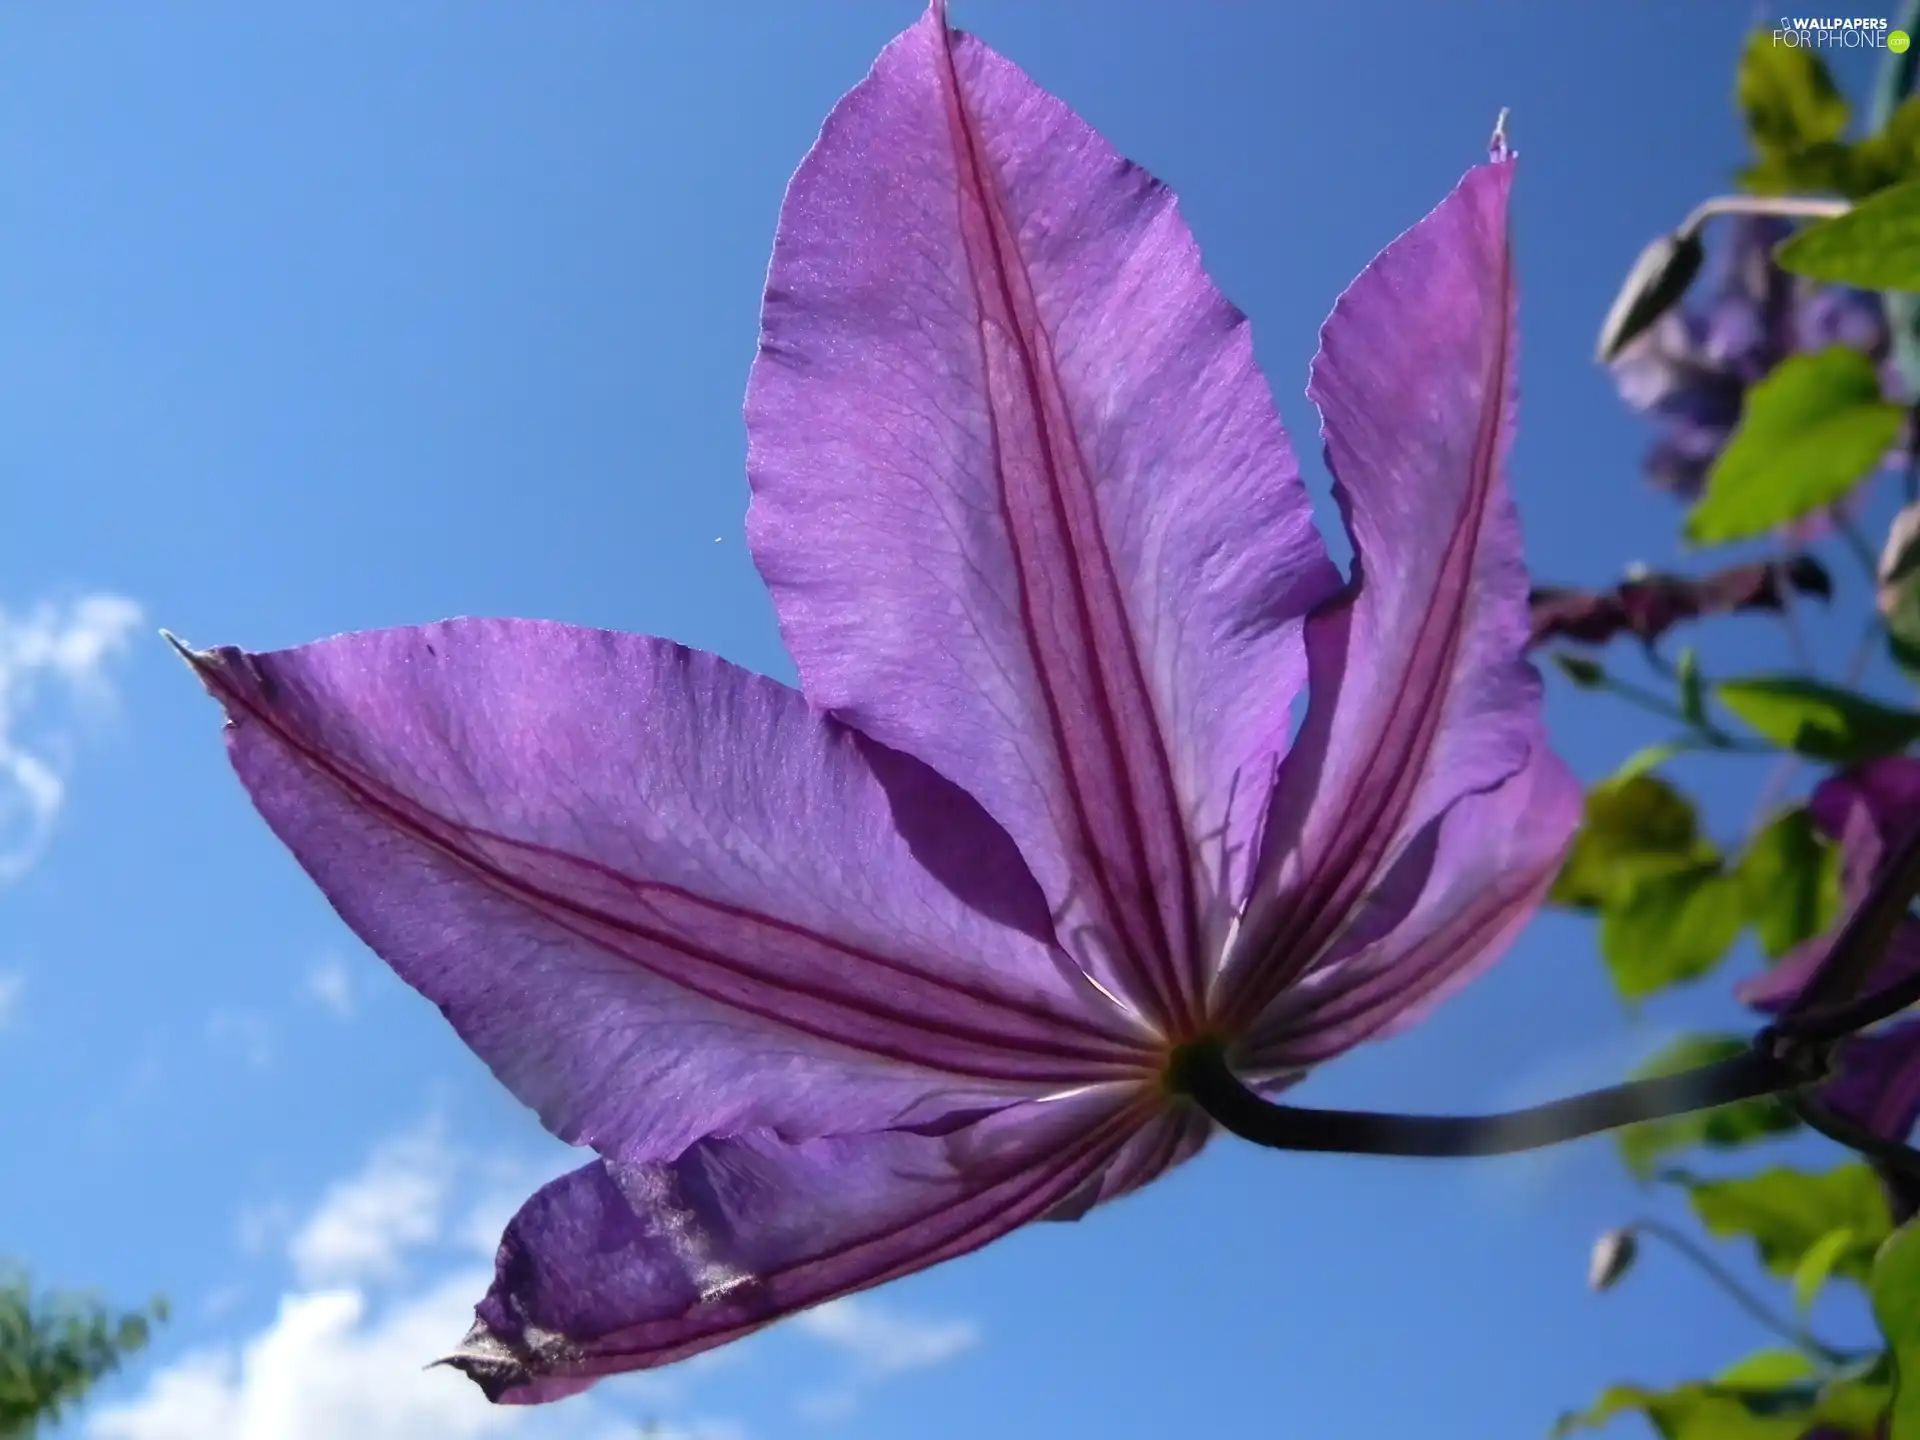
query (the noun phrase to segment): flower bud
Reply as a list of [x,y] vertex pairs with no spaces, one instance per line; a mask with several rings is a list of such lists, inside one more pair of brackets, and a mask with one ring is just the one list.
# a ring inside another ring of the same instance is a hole
[[1613,1287],[1634,1264],[1638,1250],[1637,1238],[1632,1228],[1619,1228],[1603,1232],[1592,1248],[1589,1266],[1588,1283],[1593,1292],[1601,1293]]
[[1704,260],[1704,245],[1697,230],[1659,236],[1641,253],[1604,320],[1596,351],[1596,359],[1605,365],[1613,362],[1629,344],[1677,305],[1700,270]]

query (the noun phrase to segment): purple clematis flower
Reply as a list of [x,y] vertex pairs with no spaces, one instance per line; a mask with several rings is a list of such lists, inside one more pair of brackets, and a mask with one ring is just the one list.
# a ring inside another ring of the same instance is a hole
[[539,1402],[726,1343],[789,1313],[968,1252],[1033,1220],[1074,1218],[1196,1154],[1213,1127],[1173,1079],[1184,1047],[1215,1044],[1268,1091],[1417,1017],[1492,961],[1535,910],[1573,829],[1580,795],[1543,738],[1518,525],[1501,473],[1513,426],[1514,308],[1505,147],[1365,270],[1327,321],[1311,382],[1356,559],[1350,584],[1330,565],[1241,316],[1213,289],[1171,195],[1002,57],[949,27],[937,3],[835,109],[785,198],[748,402],[752,548],[802,678],[801,693],[662,640],[527,621],[474,620],[348,636],[265,655],[225,649],[191,657],[228,712],[231,759],[257,806],[346,920],[558,1134],[598,1157],[535,1194],[511,1223],[458,1363],[498,1401]]
[[[1893,850],[1920,825],[1920,759],[1895,757],[1869,762],[1823,781],[1808,802],[1815,826],[1841,846],[1843,892],[1849,905],[1857,905],[1866,895]],[[1822,1088],[1820,1098],[1831,1110],[1882,1138],[1905,1142],[1920,1117],[1920,1020],[1901,1020],[1844,1042],[1838,1054],[1840,1074]],[[1776,1014],[1792,1004],[1824,960],[1837,929],[1796,949],[1770,970],[1737,988],[1740,999],[1760,1010]],[[1908,918],[1898,923],[1887,952],[1875,968],[1866,996],[1881,992],[1920,973],[1920,920]]]
[[1628,347],[1612,367],[1620,393],[1630,406],[1659,418],[1665,431],[1646,456],[1646,473],[1656,485],[1690,501],[1703,492],[1709,470],[1736,428],[1747,391],[1789,357],[1845,344],[1881,363],[1889,395],[1899,393],[1899,379],[1889,360],[1890,336],[1878,296],[1844,287],[1820,284],[1788,274],[1773,262],[1773,249],[1793,232],[1791,222],[1775,217],[1742,215],[1728,222],[1731,238],[1721,253],[1717,279],[1701,307],[1671,310]]

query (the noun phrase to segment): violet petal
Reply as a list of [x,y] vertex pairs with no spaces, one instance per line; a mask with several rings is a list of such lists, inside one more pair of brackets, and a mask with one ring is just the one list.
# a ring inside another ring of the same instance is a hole
[[1240,315],[1211,285],[1171,194],[1007,61],[971,37],[949,33],[936,5],[837,107],[791,185],[781,218],[749,400],[750,538],[809,697],[961,783],[1015,837],[1085,968],[1166,1030],[1189,1022],[1243,884],[1249,846],[1303,680],[1299,618],[1337,585]]
[[707,655],[648,638],[539,622],[465,620],[349,636],[267,655],[220,651],[196,662],[229,713],[231,759],[257,806],[351,926],[444,1014],[502,1081],[562,1137],[633,1161],[675,1154],[704,1136],[763,1126],[791,1138],[908,1124],[981,1103],[1139,1072],[1140,1033],[1051,947],[1043,900],[1004,833],[948,781],[814,710],[795,692]]

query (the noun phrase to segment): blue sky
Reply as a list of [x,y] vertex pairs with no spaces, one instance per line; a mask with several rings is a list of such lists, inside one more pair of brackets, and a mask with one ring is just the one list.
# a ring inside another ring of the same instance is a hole
[[[631,1436],[647,1416],[697,1440],[1182,1434],[1527,1437],[1614,1378],[1660,1382],[1715,1368],[1764,1338],[1665,1256],[1602,1300],[1581,1283],[1596,1232],[1673,1202],[1630,1185],[1603,1141],[1511,1161],[1447,1165],[1267,1155],[1224,1141],[1166,1181],[1075,1226],[1050,1226],[698,1362],[540,1413],[489,1410],[455,1374],[418,1367],[458,1336],[505,1214],[570,1156],[493,1084],[432,1011],[357,944],[258,821],[224,764],[215,709],[153,633],[268,649],[338,631],[470,613],[538,616],[663,634],[792,679],[744,545],[741,398],[781,189],[832,103],[918,10],[913,0],[789,4],[207,3],[5,7],[0,20],[0,931],[0,1244],[50,1281],[173,1298],[176,1322],[74,1431],[101,1440]],[[1603,583],[1627,560],[1675,561],[1673,510],[1636,475],[1647,436],[1588,360],[1596,324],[1638,247],[1723,183],[1741,154],[1730,89],[1748,4],[1339,6],[1240,0],[955,0],[954,13],[1177,188],[1217,281],[1252,317],[1263,362],[1303,453],[1316,429],[1302,390],[1319,323],[1343,284],[1477,160],[1502,105],[1522,156],[1523,422],[1513,471],[1538,572]],[[1492,1108],[1608,1081],[1684,1024],[1733,1015],[1714,988],[1628,1021],[1610,999],[1585,925],[1547,916],[1496,973],[1419,1031],[1331,1066],[1304,1094],[1323,1103],[1442,1109]],[[1646,734],[1632,713],[1556,694],[1555,736],[1583,774],[1603,774]],[[1757,782],[1743,761],[1698,772],[1728,828]],[[1775,632],[1748,621],[1726,653],[1765,654]]]

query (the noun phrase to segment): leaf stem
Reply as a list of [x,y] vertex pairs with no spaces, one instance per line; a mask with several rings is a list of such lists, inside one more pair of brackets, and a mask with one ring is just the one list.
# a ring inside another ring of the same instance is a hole
[[1830,1367],[1839,1367],[1856,1358],[1825,1343],[1806,1329],[1780,1316],[1736,1278],[1703,1247],[1682,1232],[1656,1220],[1638,1220],[1623,1228],[1637,1236],[1653,1236],[1681,1254],[1752,1318],[1811,1357]]

